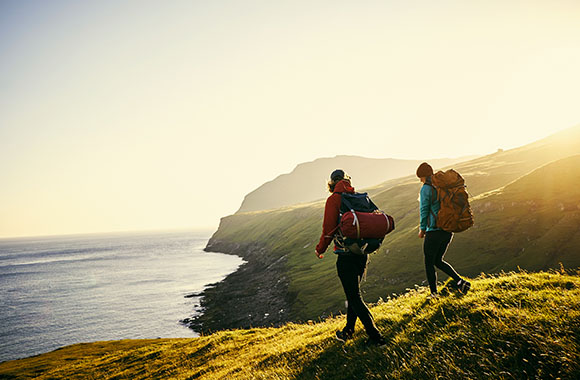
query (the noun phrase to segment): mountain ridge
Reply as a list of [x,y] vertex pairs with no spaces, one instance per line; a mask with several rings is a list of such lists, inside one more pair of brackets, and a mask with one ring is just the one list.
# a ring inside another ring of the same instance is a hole
[[[396,178],[413,172],[422,160],[408,160],[389,158],[369,158],[351,155],[338,155],[334,157],[325,157],[298,164],[290,173],[281,174],[274,179],[263,184],[246,195],[237,213],[253,211],[268,210],[316,201],[324,198],[326,194],[325,182],[333,170],[337,168],[348,168],[347,173],[356,180],[360,188],[366,188],[388,179]],[[470,159],[477,156],[464,156],[466,157],[435,159],[430,161],[436,167],[442,167]]]

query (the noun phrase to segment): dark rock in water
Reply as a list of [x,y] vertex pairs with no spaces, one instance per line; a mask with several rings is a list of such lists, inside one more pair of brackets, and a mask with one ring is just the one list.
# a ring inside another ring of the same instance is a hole
[[183,297],[185,298],[189,298],[198,297],[203,295],[203,292],[193,292],[195,293],[188,294]]
[[209,251],[233,254],[243,257],[246,261],[237,271],[231,274],[223,281],[205,289],[200,295],[203,314],[182,320],[181,322],[197,332],[202,333],[225,329],[258,327],[265,326],[279,326],[289,321],[289,316],[286,311],[290,309],[290,302],[288,290],[288,280],[285,274],[286,256],[279,253],[269,252],[259,244],[243,245],[236,243],[224,243],[217,241],[213,241],[204,250]]

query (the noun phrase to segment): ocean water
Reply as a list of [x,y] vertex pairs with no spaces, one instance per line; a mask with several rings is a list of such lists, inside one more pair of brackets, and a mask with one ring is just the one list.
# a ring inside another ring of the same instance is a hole
[[199,312],[200,296],[184,297],[202,291],[208,284],[220,281],[244,263],[240,257],[203,251],[211,233],[207,232],[178,232],[134,233],[13,239],[0,239],[0,362],[47,352],[74,343],[108,340],[168,337],[193,337],[198,335],[178,322]]

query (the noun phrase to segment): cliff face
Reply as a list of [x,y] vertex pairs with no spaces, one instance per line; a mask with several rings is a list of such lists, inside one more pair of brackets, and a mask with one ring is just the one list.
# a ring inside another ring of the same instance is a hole
[[285,273],[286,255],[276,257],[270,254],[263,245],[258,243],[244,244],[222,241],[211,238],[205,250],[209,252],[217,252],[241,256],[247,261],[235,272],[231,274],[221,282],[210,285],[202,294],[201,305],[204,314],[181,321],[197,332],[206,333],[217,330],[237,328],[247,328],[261,326],[278,326],[288,321],[290,303],[288,289],[288,280]]

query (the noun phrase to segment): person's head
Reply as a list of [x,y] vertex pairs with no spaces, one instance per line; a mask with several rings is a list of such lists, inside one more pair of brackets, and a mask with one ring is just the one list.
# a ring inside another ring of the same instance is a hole
[[433,174],[433,169],[428,163],[424,162],[422,163],[421,163],[417,169],[416,173],[417,177],[419,177],[421,181],[421,182],[425,183],[425,182],[427,178],[432,176]]
[[345,173],[342,169],[337,169],[332,172],[330,176],[330,180],[327,185],[328,185],[328,189],[331,193],[333,192],[336,185],[338,183],[343,180],[345,180],[349,182],[350,185],[350,177],[347,175]]

